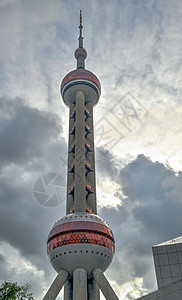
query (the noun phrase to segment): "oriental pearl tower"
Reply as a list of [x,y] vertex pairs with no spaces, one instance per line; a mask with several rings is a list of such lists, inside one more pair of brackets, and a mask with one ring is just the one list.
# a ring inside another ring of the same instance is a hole
[[67,193],[66,216],[62,218],[54,225],[49,234],[47,242],[47,252],[51,265],[59,273],[44,297],[43,300],[55,300],[64,285],[64,300],[100,300],[100,289],[107,300],[116,300],[118,298],[103,273],[107,269],[111,262],[115,251],[115,243],[113,234],[108,224],[101,218],[97,214],[95,171],[93,122],[93,108],[97,103],[99,99],[101,91],[100,83],[97,77],[91,72],[85,69],[85,60],[87,56],[87,51],[83,48],[82,23],[82,14],[80,10],[79,41],[79,46],[75,53],[75,57],[77,61],[77,68],[66,75],[61,84],[60,91],[64,102],[69,108],[70,113],[69,118],[69,134],[68,157],[67,188]]

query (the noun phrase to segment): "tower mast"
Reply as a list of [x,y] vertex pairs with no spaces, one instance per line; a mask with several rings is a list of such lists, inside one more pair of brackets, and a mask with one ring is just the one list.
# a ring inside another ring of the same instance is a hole
[[48,237],[47,246],[47,251],[50,262],[58,274],[48,291],[43,300],[54,300],[64,284],[64,300],[100,300],[100,288],[107,300],[119,300],[103,273],[107,269],[111,262],[115,251],[115,243],[113,234],[108,224],[97,215],[95,173],[94,140],[93,129],[93,108],[99,100],[101,89],[100,83],[97,77],[91,72],[85,69],[85,60],[87,56],[87,51],[83,48],[82,23],[82,14],[80,10],[79,40],[79,44],[75,53],[75,57],[77,61],[77,68],[66,75],[61,84],[61,93],[63,100],[70,110],[69,119],[68,165],[67,184],[67,197],[66,216],[60,219],[53,227]]
[[[68,175],[67,186],[68,190],[67,199],[67,213],[79,211],[82,212],[88,211],[89,212],[97,213],[96,198],[95,171],[94,137],[93,132],[93,106],[100,95],[100,85],[99,81],[95,75],[89,71],[85,70],[85,60],[87,56],[87,51],[83,48],[82,23],[82,13],[80,10],[80,23],[79,27],[80,31],[79,39],[79,46],[75,52],[75,57],[77,61],[77,69],[79,72],[75,70],[68,74],[63,81],[61,88],[63,98],[70,109],[69,127],[70,129],[69,134],[68,157]],[[66,82],[73,77],[81,82],[74,85],[75,81],[68,82],[68,86],[73,83],[72,89],[74,92],[73,94],[75,98],[71,101],[65,95],[67,86]],[[94,102],[89,92],[90,90],[94,96]],[[69,102],[67,102],[67,98]]]
[[80,29],[79,44],[79,48],[83,48],[83,44],[82,29],[83,29],[82,22],[82,12],[80,9],[80,24],[79,29]]

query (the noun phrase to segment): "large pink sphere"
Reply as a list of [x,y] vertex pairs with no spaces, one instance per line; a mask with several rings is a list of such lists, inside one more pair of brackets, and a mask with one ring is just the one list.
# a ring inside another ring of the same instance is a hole
[[115,249],[115,241],[111,230],[106,222],[96,215],[89,213],[74,213],[65,216],[53,226],[48,238],[47,247],[47,252],[51,263],[54,269],[58,272],[62,269],[67,270],[71,275],[75,268],[83,268],[90,274],[96,268],[100,268],[104,272],[111,263]]

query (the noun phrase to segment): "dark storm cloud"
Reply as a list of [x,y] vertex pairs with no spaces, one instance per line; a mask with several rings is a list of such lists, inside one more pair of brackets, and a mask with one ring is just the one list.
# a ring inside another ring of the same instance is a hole
[[133,200],[140,199],[140,202],[144,201],[145,202],[147,201],[146,197],[152,196],[152,199],[157,199],[161,197],[161,193],[165,192],[161,189],[162,181],[165,173],[165,177],[166,177],[175,173],[171,170],[169,170],[162,164],[157,162],[153,164],[150,159],[149,159],[143,155],[139,155],[136,160],[132,162],[127,165],[120,171],[120,175],[117,181],[121,184],[124,194],[128,196],[129,200]]
[[106,150],[102,147],[97,147],[96,150],[96,168],[97,168],[96,172],[98,171],[100,174],[100,176],[109,177],[111,180],[113,177],[113,173],[114,175],[117,170],[116,167],[116,163],[115,158],[110,152]]
[[1,253],[0,255],[0,270],[1,268],[0,276],[0,280],[4,280],[10,276],[10,274],[9,270],[10,266],[8,266],[8,264],[5,258]]
[[0,98],[0,139],[1,143],[0,152],[1,162],[7,163],[24,164],[27,160],[31,160],[35,157],[40,156],[46,151],[47,147],[47,143],[52,144],[58,137],[62,130],[61,120],[55,114],[44,111],[39,110],[26,105],[24,100],[18,98],[13,100],[11,100],[4,98]]
[[[59,210],[57,207],[48,209],[36,202],[33,195],[33,187],[35,182],[40,175],[49,172],[54,172],[63,175],[61,178],[65,178],[66,170],[59,157],[64,157],[66,150],[66,145],[65,140],[61,137],[62,129],[61,121],[56,114],[36,109],[26,105],[24,99],[9,99],[1,98],[0,103],[0,138],[1,142],[0,149],[1,168],[0,179],[0,241],[8,243],[15,248],[19,250],[23,258],[27,259],[40,270],[44,270],[46,278],[52,275],[46,256],[46,242],[48,233],[52,226],[65,212],[65,205],[64,200],[59,206]],[[3,267],[0,271],[0,278],[3,280],[12,278],[9,268],[2,255],[0,258]],[[65,183],[64,179],[58,184],[64,187]],[[29,272],[26,277],[32,278]],[[5,272],[4,269],[7,269],[7,277]]]
[[[132,207],[132,213],[135,219],[141,221],[147,234],[154,234],[157,232],[157,240],[164,238],[164,239],[172,237],[175,234],[179,235],[181,231],[180,228],[181,222],[180,211],[182,208],[182,202],[180,198],[182,191],[182,178],[179,172],[178,177],[174,171],[174,170],[166,168],[162,163],[156,162],[154,163],[143,155],[139,155],[135,161],[129,164],[123,169],[120,171],[119,182],[121,183],[124,194],[127,195],[128,199],[131,203]],[[166,225],[170,219],[170,227]],[[170,217],[175,216],[175,219]]]
[[[112,267],[108,272],[112,278],[114,278],[119,285],[133,278],[140,277],[144,277],[144,288],[153,289],[155,280],[153,262],[151,249],[153,245],[181,235],[182,222],[181,219],[182,203],[181,199],[182,187],[182,177],[180,171],[177,175],[173,170],[158,162],[153,162],[148,158],[143,155],[139,155],[136,159],[120,170],[119,176],[115,175],[115,180],[119,183],[126,199],[122,197],[122,204],[114,208],[105,207],[100,209],[100,213],[109,223],[114,232],[116,241],[116,249],[117,257],[114,259]],[[118,190],[116,195],[120,196]]]

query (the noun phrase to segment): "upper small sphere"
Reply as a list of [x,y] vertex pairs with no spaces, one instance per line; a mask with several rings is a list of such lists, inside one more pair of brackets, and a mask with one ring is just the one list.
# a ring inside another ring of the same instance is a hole
[[64,78],[61,84],[61,89],[60,87],[61,94],[65,103],[69,106],[72,104],[75,104],[76,96],[77,91],[81,91],[84,93],[85,97],[85,102],[88,103],[92,103],[92,105],[96,105],[99,99],[101,91],[101,86],[99,81],[97,77],[91,72],[87,70],[83,69],[76,69],[67,74]]
[[75,58],[78,59],[78,56],[82,55],[84,58],[85,60],[87,56],[87,51],[83,48],[78,48],[75,52]]

